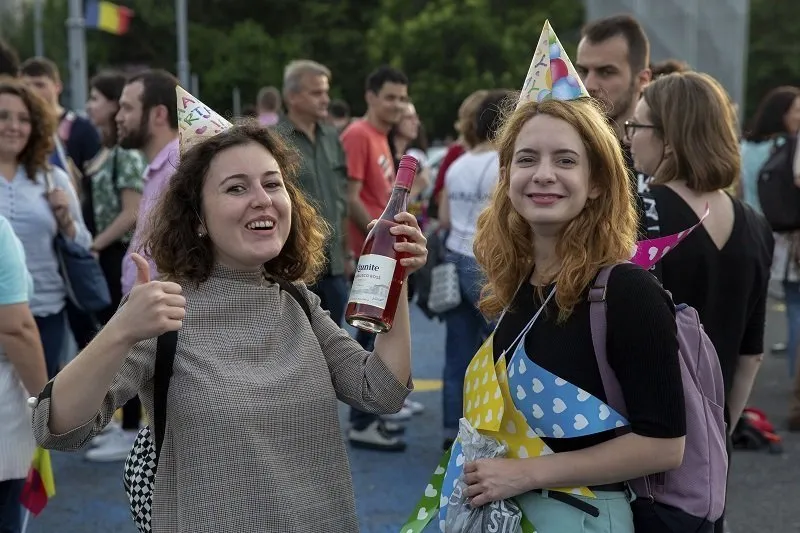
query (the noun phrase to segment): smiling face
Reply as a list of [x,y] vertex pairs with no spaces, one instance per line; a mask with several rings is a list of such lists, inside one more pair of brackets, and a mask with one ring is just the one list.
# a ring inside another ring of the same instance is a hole
[[567,122],[549,115],[539,114],[527,121],[517,136],[509,170],[509,198],[516,211],[530,224],[536,234],[555,235],[584,210],[588,200],[599,197],[598,188],[590,186],[590,175],[589,160],[585,147],[577,130]]
[[386,82],[376,94],[368,90],[366,94],[366,100],[369,108],[377,119],[383,123],[390,126],[398,123],[407,107],[408,101],[408,89],[407,85],[393,82]]
[[4,92],[0,97],[0,153],[4,158],[17,159],[24,150],[30,138],[32,126],[30,113],[24,101],[19,96]]
[[277,161],[269,151],[258,143],[252,142],[223,150],[215,156],[210,165],[202,190],[202,215],[204,226],[198,230],[206,233],[213,244],[216,260],[229,267],[242,270],[258,270],[261,266],[279,255],[290,234],[292,209],[291,202]]

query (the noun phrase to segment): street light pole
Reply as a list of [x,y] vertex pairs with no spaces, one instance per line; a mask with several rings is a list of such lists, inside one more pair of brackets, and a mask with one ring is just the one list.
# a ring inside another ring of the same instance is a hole
[[188,13],[187,0],[175,0],[175,4],[176,20],[178,57],[177,66],[179,80],[182,87],[188,88],[191,82],[190,67],[188,52]]
[[70,86],[71,90],[71,109],[78,111],[83,111],[87,98],[87,80],[88,76],[85,40],[85,24],[82,0],[69,0],[69,16],[66,22],[68,30]]
[[34,0],[34,43],[35,55],[41,57],[45,55],[44,47],[43,30],[42,26],[43,22],[43,0]]

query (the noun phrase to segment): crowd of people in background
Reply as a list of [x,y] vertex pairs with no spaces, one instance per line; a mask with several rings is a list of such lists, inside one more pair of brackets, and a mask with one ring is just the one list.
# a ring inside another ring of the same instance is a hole
[[[27,397],[37,396],[74,356],[70,347],[86,350],[150,268],[148,280],[160,276],[146,224],[182,164],[175,94],[178,79],[158,68],[127,75],[114,71],[98,72],[90,81],[86,114],[65,108],[60,98],[63,87],[57,64],[39,56],[20,62],[12,49],[0,41],[0,427],[0,524],[15,533],[19,530],[17,502],[34,447]],[[732,431],[745,409],[764,354],[764,331],[770,281],[780,283],[788,322],[788,342],[771,350],[786,354],[788,378],[794,382],[787,423],[791,432],[800,429],[800,231],[774,232],[761,214],[757,184],[760,170],[780,143],[791,142],[800,130],[800,87],[781,86],[766,94],[752,118],[740,124],[736,105],[717,81],[676,58],[651,64],[649,42],[641,25],[630,16],[617,16],[588,23],[582,30],[573,64],[588,92],[600,106],[624,160],[625,174],[635,202],[631,237],[639,240],[677,233],[702,220],[702,225],[652,270],[653,281],[621,272],[611,283],[652,298],[654,313],[674,314],[661,289],[695,308],[719,356],[725,391],[724,418]],[[490,243],[484,209],[504,203],[495,195],[499,183],[514,203],[514,174],[506,175],[513,156],[497,142],[508,102],[517,95],[510,88],[486,87],[467,95],[454,115],[456,139],[434,161],[424,123],[414,103],[426,99],[401,69],[380,65],[364,80],[365,115],[353,117],[350,109],[363,106],[329,97],[338,75],[319,62],[300,58],[286,65],[282,81],[263,87],[241,114],[283,141],[298,159],[296,184],[330,230],[323,247],[319,274],[307,288],[333,323],[316,316],[311,325],[335,337],[334,326],[343,327],[349,289],[369,226],[386,208],[401,156],[412,155],[420,162],[408,208],[423,232],[445,247],[439,262],[456,265],[462,299],[458,306],[440,314],[445,330],[442,441],[430,445],[452,447],[463,413],[464,376],[473,355],[496,329],[500,308],[481,289],[509,284],[477,249]],[[351,446],[389,452],[404,452],[406,424],[425,407],[408,395],[403,372],[395,372],[396,383],[378,366],[371,370],[387,395],[384,403],[365,397],[351,403],[345,439]],[[104,404],[103,420],[68,444],[85,446],[87,461],[124,461],[146,421],[134,378],[114,385],[121,396]],[[55,241],[63,239],[91,253],[103,272],[112,301],[106,309],[88,314],[78,306],[64,277]],[[679,437],[684,429],[663,406],[643,402],[636,410],[645,433],[661,438]],[[536,282],[519,290],[534,303],[536,286],[548,288],[560,263],[545,260],[528,273]],[[389,350],[372,334],[359,330],[351,332],[360,354]],[[417,273],[409,279],[409,299],[425,307],[425,293],[415,294]],[[324,349],[326,357],[337,357],[336,350],[357,350],[338,336],[339,346]],[[530,317],[526,315],[514,331],[499,329],[508,346]],[[241,133],[278,153],[253,129]],[[331,420],[314,419],[306,422],[330,433]],[[216,228],[194,229],[199,242]],[[207,292],[233,290],[225,281]],[[330,501],[330,505],[350,508],[352,501]],[[547,320],[540,331],[556,334]],[[58,439],[40,426],[47,439]],[[333,460],[346,463],[338,452]]]

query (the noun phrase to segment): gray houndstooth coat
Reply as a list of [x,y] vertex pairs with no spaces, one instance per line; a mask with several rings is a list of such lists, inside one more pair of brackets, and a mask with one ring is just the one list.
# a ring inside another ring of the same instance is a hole
[[[363,410],[379,413],[398,412],[412,385],[399,383],[379,357],[365,351],[321,309],[318,297],[300,285],[313,311],[311,324],[293,297],[259,275],[235,271],[218,265],[209,280],[197,286],[184,285],[188,313],[179,334],[173,375],[169,391],[166,432],[154,492],[153,526],[156,533],[307,533],[313,531],[358,532],[350,469],[337,413],[337,398]],[[53,435],[47,427],[52,399],[43,397],[33,412],[33,428],[38,443],[48,449],[78,450],[109,423],[115,411],[138,393],[150,419],[153,412],[153,380],[156,339],[138,343],[129,353],[95,417],[66,434]]]

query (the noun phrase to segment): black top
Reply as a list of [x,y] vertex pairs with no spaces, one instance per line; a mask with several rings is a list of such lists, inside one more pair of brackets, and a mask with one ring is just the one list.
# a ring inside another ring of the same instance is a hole
[[[640,435],[656,438],[677,438],[685,435],[685,413],[679,359],[674,307],[668,295],[650,273],[631,263],[614,267],[607,286],[607,350],[608,360],[619,381],[628,410],[628,419],[634,432]],[[529,358],[540,366],[602,400],[607,402],[592,343],[587,286],[583,299],[564,323],[557,324],[558,309],[553,297],[525,338],[525,348]],[[513,353],[511,344],[537,311],[542,301],[536,288],[525,282],[495,332],[493,348],[496,358],[507,348],[507,362]],[[616,433],[612,430],[590,436],[571,438],[543,438],[554,453],[586,448],[614,438]],[[541,289],[545,298],[552,286]]]
[[639,218],[638,235],[639,240],[656,238],[661,236],[658,213],[655,208],[653,198],[649,191],[648,183],[650,178],[647,176],[635,170],[630,148],[623,143],[622,147],[625,162],[631,182],[631,187],[635,194],[636,205]]
[[[637,240],[653,239],[667,234],[662,234],[658,214],[653,196],[650,192],[648,184],[650,177],[636,170],[633,161],[629,146],[623,143],[622,146],[624,159],[628,172],[635,200],[638,217],[638,233]],[[661,280],[660,263],[656,263],[650,270],[652,274]]]
[[[663,286],[672,293],[675,302],[686,303],[697,310],[704,328],[715,347],[720,359],[726,395],[730,390],[739,355],[755,355],[763,353],[767,293],[774,243],[774,239],[769,225],[762,216],[737,199],[732,198],[734,213],[734,222],[730,237],[721,250],[717,247],[703,226],[699,227],[661,261]],[[700,220],[690,206],[674,191],[666,186],[654,186],[650,189],[657,203],[663,234],[674,234],[694,225]]]
[[[70,134],[65,144],[65,149],[67,153],[84,176],[86,172],[86,165],[95,157],[102,147],[99,134],[97,130],[88,119],[78,115],[76,115],[70,130]],[[59,120],[64,120],[67,112],[65,112]]]

